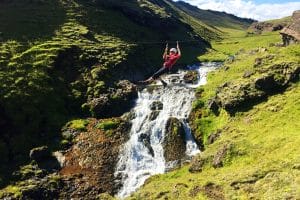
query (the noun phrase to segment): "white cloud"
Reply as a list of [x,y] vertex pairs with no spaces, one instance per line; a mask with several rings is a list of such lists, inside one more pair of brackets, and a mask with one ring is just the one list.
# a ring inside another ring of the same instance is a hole
[[293,2],[279,3],[269,4],[271,3],[257,4],[253,1],[241,0],[183,0],[193,5],[195,5],[202,9],[207,9],[220,11],[224,11],[235,15],[241,17],[250,18],[255,19],[261,21],[272,19],[276,19],[291,15],[294,10],[300,10],[300,2]]

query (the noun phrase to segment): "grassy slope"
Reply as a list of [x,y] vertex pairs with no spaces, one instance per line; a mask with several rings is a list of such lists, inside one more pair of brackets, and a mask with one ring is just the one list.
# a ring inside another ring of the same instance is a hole
[[281,41],[281,38],[278,32],[269,32],[263,33],[259,35],[248,35],[245,31],[241,30],[222,28],[225,35],[224,40],[216,40],[212,41],[212,48],[208,49],[209,53],[199,56],[198,59],[202,61],[222,61],[226,60],[229,56],[233,56],[240,50],[244,50],[246,51],[253,48],[258,47],[268,47],[272,43],[276,43]]
[[[147,44],[135,44],[139,42],[174,40],[189,40],[202,37],[207,40],[218,37],[219,32],[202,22],[179,10],[172,2],[167,0],[159,2],[162,6],[150,1],[128,1],[124,2],[114,1],[93,1],[97,4],[81,0],[55,0],[51,1],[35,0],[12,0],[1,3],[0,20],[0,81],[1,85],[0,96],[0,111],[4,114],[0,116],[1,135],[0,142],[0,175],[7,175],[7,163],[22,163],[27,160],[28,151],[33,147],[46,144],[52,146],[57,146],[54,140],[59,134],[61,127],[69,120],[92,115],[85,103],[90,99],[97,97],[115,85],[111,72],[124,67],[124,73],[117,74],[117,78],[128,78],[131,73],[141,70],[143,75],[152,73],[161,63],[161,55],[164,44],[151,45]],[[205,51],[206,44],[201,42],[197,44],[182,44],[182,48],[185,53],[179,63],[189,63],[193,60],[197,60],[197,56]],[[143,23],[148,18],[150,25],[154,22],[169,22],[170,16],[173,24],[168,28],[160,30]],[[128,18],[119,8],[123,6],[139,14],[135,17]],[[106,2],[117,3],[118,8],[107,6]],[[0,186],[3,182],[0,176]]]
[[[300,199],[300,174],[299,170],[300,160],[300,152],[298,147],[300,142],[300,126],[298,120],[300,116],[300,86],[299,82],[290,87],[286,92],[271,97],[266,101],[254,106],[251,110],[239,113],[232,118],[224,111],[217,117],[208,112],[204,118],[198,119],[199,133],[206,137],[213,131],[222,128],[222,134],[218,141],[210,145],[205,145],[205,151],[199,156],[210,161],[218,150],[227,144],[231,145],[230,153],[226,156],[223,167],[215,169],[207,161],[202,172],[197,173],[189,173],[189,165],[169,173],[150,178],[144,186],[129,199],[161,199],[165,198],[172,199],[215,199],[219,193],[226,199]],[[300,53],[300,45],[295,45],[284,48],[269,47],[269,43],[279,42],[279,37],[275,35],[267,36],[257,36],[234,39],[229,38],[219,42],[213,43],[213,48],[219,50],[205,55],[201,58],[212,58],[216,55],[226,53],[233,55],[241,48],[247,50],[239,53],[233,63],[225,63],[230,67],[227,71],[221,69],[209,75],[207,85],[203,86],[204,91],[200,100],[205,102],[214,95],[217,87],[226,81],[243,81],[244,71],[252,71],[255,58],[273,54],[276,58],[270,63],[293,62],[300,63],[299,57]],[[268,48],[267,52],[263,51],[248,51],[251,49],[264,46]],[[205,189],[214,183],[215,189]],[[235,40],[239,43],[231,43]],[[239,32],[238,35],[246,33]]]

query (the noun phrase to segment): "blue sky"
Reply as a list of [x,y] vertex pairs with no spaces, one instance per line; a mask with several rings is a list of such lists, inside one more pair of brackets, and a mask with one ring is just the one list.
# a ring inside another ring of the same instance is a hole
[[203,9],[208,9],[212,10],[223,11],[233,14],[237,16],[255,19],[261,21],[280,18],[292,15],[293,11],[300,10],[300,0],[182,0]]

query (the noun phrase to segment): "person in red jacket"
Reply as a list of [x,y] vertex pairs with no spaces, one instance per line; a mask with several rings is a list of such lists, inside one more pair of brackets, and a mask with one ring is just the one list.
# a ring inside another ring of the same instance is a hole
[[166,47],[163,56],[164,61],[163,66],[162,68],[161,68],[151,76],[151,77],[144,81],[141,82],[145,83],[150,83],[157,79],[161,80],[162,82],[165,86],[166,83],[162,81],[160,78],[161,75],[170,71],[173,66],[176,62],[181,56],[181,53],[178,42],[177,40],[177,48],[171,48],[170,51],[169,55],[168,53],[168,44],[166,44]]

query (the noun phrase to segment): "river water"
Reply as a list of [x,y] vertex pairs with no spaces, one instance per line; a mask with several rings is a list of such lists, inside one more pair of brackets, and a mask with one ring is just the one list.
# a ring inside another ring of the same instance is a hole
[[[130,138],[126,143],[121,151],[115,173],[115,176],[121,177],[122,187],[116,196],[123,199],[142,186],[146,179],[153,175],[163,173],[172,167],[172,163],[165,162],[163,144],[165,133],[165,129],[167,121],[170,117],[174,117],[180,120],[183,125],[185,131],[186,149],[186,154],[187,158],[192,156],[200,152],[198,147],[194,140],[190,129],[187,120],[191,110],[195,92],[195,88],[200,86],[206,84],[206,79],[207,73],[219,67],[221,63],[203,63],[200,65],[187,66],[187,70],[182,70],[175,74],[168,74],[162,77],[168,84],[165,88],[157,82],[158,86],[149,86],[139,92],[133,112],[135,117],[131,120],[132,125],[130,133]],[[199,79],[196,84],[185,84],[183,78],[188,70],[197,70]],[[155,119],[151,118],[152,111],[150,106],[154,102],[160,102],[161,109],[158,115]]]

